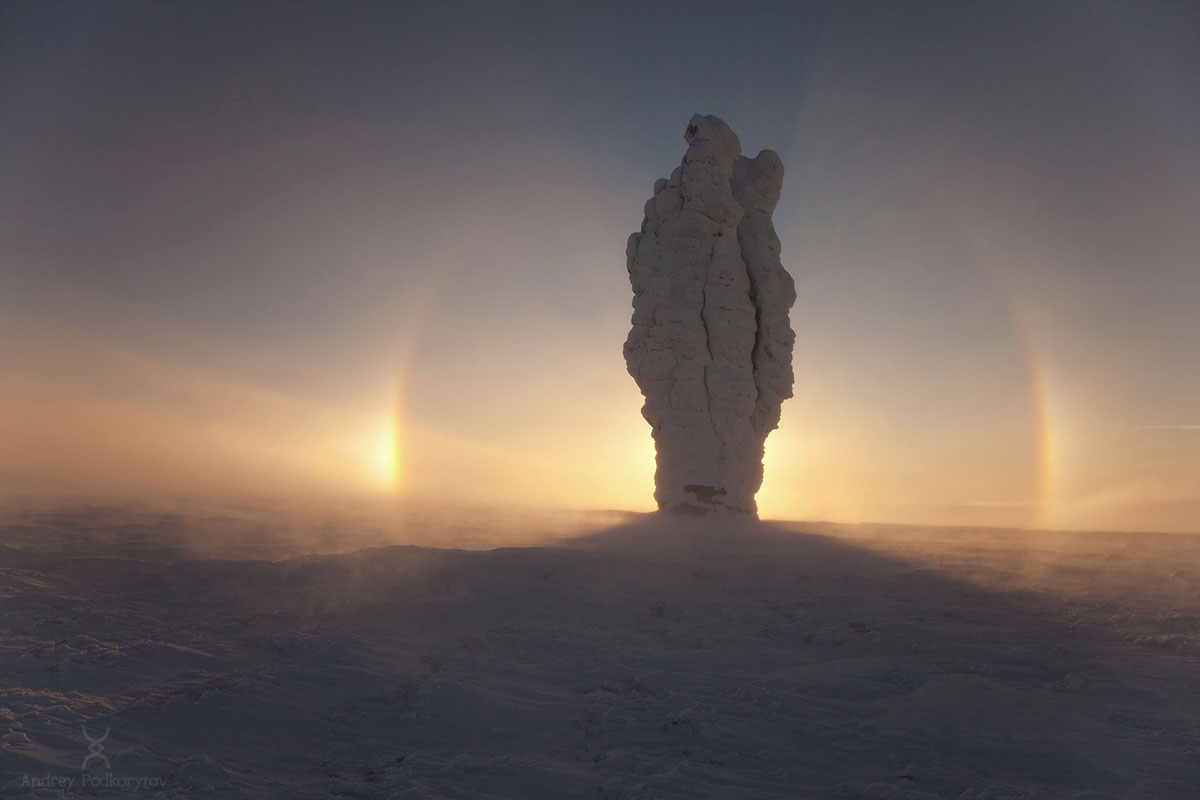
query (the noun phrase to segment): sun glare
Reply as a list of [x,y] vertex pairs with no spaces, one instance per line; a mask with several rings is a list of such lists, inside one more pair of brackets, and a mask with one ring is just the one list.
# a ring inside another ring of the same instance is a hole
[[364,451],[368,476],[375,485],[391,490],[398,489],[401,477],[400,462],[400,446],[398,425],[394,421],[390,421],[372,433],[366,444]]

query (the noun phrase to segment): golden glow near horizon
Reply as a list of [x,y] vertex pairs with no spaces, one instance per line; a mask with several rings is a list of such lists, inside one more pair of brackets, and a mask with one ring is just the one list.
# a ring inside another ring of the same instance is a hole
[[364,452],[368,476],[371,482],[388,491],[399,490],[401,485],[401,456],[399,432],[400,426],[397,415],[392,415],[366,438]]
[[1059,495],[1059,478],[1062,467],[1062,414],[1045,366],[1035,362],[1032,371],[1032,388],[1036,404],[1038,449],[1038,493],[1034,525],[1051,527],[1055,524],[1057,506],[1061,499]]
[[[599,76],[592,55],[631,46],[623,27],[598,10],[594,26],[545,20],[573,46],[545,47],[540,26],[464,26],[451,12],[422,19],[464,46],[420,34],[404,49],[365,23],[328,38],[244,19],[191,25],[164,14],[97,15],[80,59],[78,21],[52,4],[27,4],[7,42],[19,80],[4,87],[11,123],[0,128],[10,163],[0,195],[0,494],[67,492],[137,496],[325,495],[631,509],[653,508],[654,447],[620,351],[631,321],[624,247],[655,181],[678,164],[684,124],[693,112],[722,114],[742,136],[743,150],[776,149],[788,170],[774,222],[796,289],[795,393],[767,441],[760,511],[770,518],[1178,531],[1200,529],[1200,380],[1196,367],[1200,195],[1194,175],[1196,60],[1183,16],[1100,5],[1017,13],[1027,24],[995,25],[995,14],[951,13],[935,37],[896,3],[885,24],[865,25],[850,3],[823,16],[818,47],[796,47],[808,13],[783,12],[768,38],[754,23],[732,32],[721,21],[672,46],[644,48]],[[730,65],[744,79],[709,82],[704,106],[645,74],[673,75],[700,40],[729,56],[730,35],[765,55]],[[252,22],[263,47],[229,49],[222,41]],[[239,75],[277,104],[228,94]],[[213,55],[213,63],[174,57],[164,41]],[[631,114],[628,85],[650,92]]]
[[[495,384],[486,404],[454,409],[453,420],[469,421],[465,408],[485,409],[494,421],[444,427],[403,414],[394,390],[377,392],[378,401],[339,405],[304,402],[206,372],[193,364],[163,360],[118,347],[67,337],[58,344],[81,364],[78,371],[7,370],[0,406],[0,469],[24,482],[9,481],[8,490],[59,490],[142,495],[373,494],[449,501],[642,510],[653,509],[654,450],[649,428],[638,412],[642,400],[617,359],[579,366],[568,407],[537,406],[538,397],[517,385]],[[991,444],[962,449],[956,429],[918,443],[872,419],[870,403],[841,405],[815,385],[785,405],[782,426],[767,439],[764,483],[758,499],[762,517],[1058,527],[1137,527],[1138,516],[1114,514],[1109,494],[1082,494],[1074,487],[1090,485],[1078,459],[1065,460],[1066,420],[1080,417],[1058,387],[1060,380],[1030,346],[1029,407],[1024,444],[1000,430]],[[1190,530],[1186,520],[1160,515],[1144,528]],[[1148,493],[1172,497],[1167,483],[1146,483]],[[1122,503],[1141,500],[1134,494],[1115,496]]]
[[[653,509],[654,450],[649,428],[639,413],[642,398],[624,368],[618,345],[628,326],[619,302],[599,330],[579,330],[557,318],[532,318],[500,325],[471,318],[450,343],[429,336],[446,337],[443,281],[457,280],[465,265],[496,255],[491,230],[430,252],[408,294],[380,354],[351,339],[354,350],[369,353],[360,369],[331,370],[327,356],[304,380],[270,382],[239,348],[193,347],[205,357],[170,356],[104,334],[125,311],[82,305],[68,313],[0,317],[0,334],[29,346],[0,353],[0,471],[6,492],[62,491],[134,495],[355,494],[421,499],[586,508]],[[1054,320],[1017,301],[1018,293],[993,277],[992,306],[999,311],[989,362],[974,362],[975,350],[949,347],[934,358],[872,338],[851,351],[843,340],[819,340],[821,319],[797,312],[796,396],[783,406],[781,426],[767,440],[759,513],[768,518],[1045,527],[1195,530],[1199,517],[1195,480],[1200,464],[1184,440],[1200,442],[1200,433],[1151,425],[1144,430],[1103,405],[1105,378],[1093,364],[1061,353],[1046,331]],[[998,277],[1023,268],[999,258],[979,258],[983,271]],[[942,376],[946,355],[961,359],[953,383]],[[147,312],[147,328],[171,330],[170,323]],[[599,263],[604,254],[579,255]]]

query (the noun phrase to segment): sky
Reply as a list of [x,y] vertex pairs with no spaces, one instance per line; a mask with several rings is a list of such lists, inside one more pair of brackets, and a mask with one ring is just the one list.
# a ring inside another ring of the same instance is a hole
[[309,3],[0,2],[0,494],[61,493],[133,497],[340,496],[650,510],[654,449],[621,354],[632,308],[623,250],[656,180],[677,166],[692,113],[718,114],[738,133],[745,151],[777,150],[787,171],[775,222],[796,287],[795,395],[768,441],[762,516],[791,519],[1106,529],[1200,531],[1200,10],[1192,3]]

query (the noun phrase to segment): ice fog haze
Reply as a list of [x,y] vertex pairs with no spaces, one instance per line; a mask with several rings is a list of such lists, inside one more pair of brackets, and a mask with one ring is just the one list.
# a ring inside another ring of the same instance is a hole
[[0,12],[0,483],[5,491],[226,499],[249,495],[392,494],[419,500],[649,510],[654,452],[619,347],[631,320],[623,247],[654,181],[676,165],[691,114],[718,114],[739,132],[746,153],[777,149],[789,174],[774,220],[796,288],[795,392],[768,443],[760,511],[771,518],[1064,528],[1194,530],[1200,514],[1200,376],[1196,373],[1200,117],[1196,17],[1188,4],[740,4],[532,6],[279,3],[47,3],[3,3]]

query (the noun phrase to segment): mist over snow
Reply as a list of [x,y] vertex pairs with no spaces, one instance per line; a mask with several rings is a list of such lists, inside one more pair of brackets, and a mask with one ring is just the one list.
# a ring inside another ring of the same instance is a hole
[[[1192,798],[1196,791],[1200,701],[1200,539],[1186,535],[1067,533],[707,520],[624,513],[567,514],[495,509],[424,509],[391,525],[357,514],[87,507],[8,509],[0,526],[0,787],[5,798],[114,796],[133,780],[144,797],[637,798]],[[92,758],[83,730],[100,744],[105,761]]]

